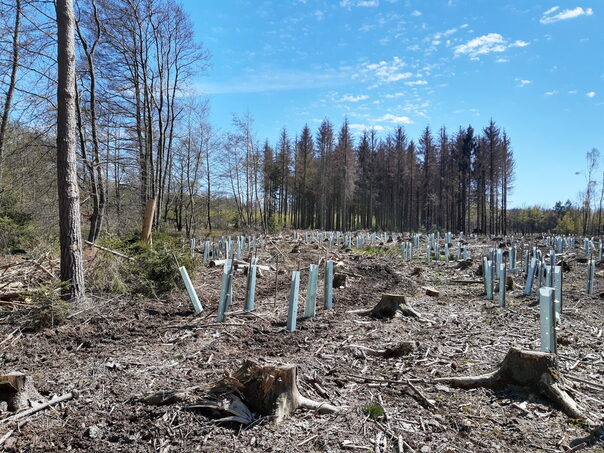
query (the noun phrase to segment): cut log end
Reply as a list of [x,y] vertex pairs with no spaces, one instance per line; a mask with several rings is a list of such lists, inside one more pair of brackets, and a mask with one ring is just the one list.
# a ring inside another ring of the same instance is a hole
[[440,292],[434,288],[428,287],[426,289],[425,287],[426,294],[427,296],[432,297],[438,297],[440,296]]

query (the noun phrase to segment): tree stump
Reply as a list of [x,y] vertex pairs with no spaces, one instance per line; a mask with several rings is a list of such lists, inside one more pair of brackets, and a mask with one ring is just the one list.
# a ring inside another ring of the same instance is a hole
[[508,291],[512,291],[514,288],[514,281],[512,276],[506,276],[506,290]]
[[346,288],[347,282],[347,275],[342,273],[335,273],[333,278],[332,287],[335,288]]
[[16,412],[31,407],[31,402],[42,402],[44,399],[35,388],[33,381],[31,377],[19,372],[12,372],[8,374],[0,375],[0,401],[6,402],[9,411]]
[[569,416],[575,418],[585,418],[581,410],[576,403],[565,390],[571,384],[559,374],[557,367],[557,363],[555,354],[541,352],[521,350],[517,348],[510,348],[502,363],[497,370],[483,375],[467,377],[453,377],[436,379],[437,382],[443,382],[455,387],[467,389],[481,387],[496,389],[511,385],[516,385],[540,392],[559,406]]
[[293,413],[296,409],[301,408],[315,410],[323,414],[336,413],[341,409],[328,403],[318,402],[305,397],[300,394],[297,384],[297,366],[289,364],[283,365],[262,365],[247,359],[233,375],[220,381],[211,391],[215,395],[223,395],[227,393],[235,393],[241,396],[241,401],[252,411],[263,416],[274,416],[276,424]]
[[389,318],[393,318],[399,313],[402,315],[417,318],[421,318],[421,316],[407,304],[405,296],[396,294],[382,294],[380,301],[371,309],[363,309],[350,311],[349,313],[356,313],[354,314],[364,315],[379,319]]
[[472,259],[468,259],[459,262],[456,267],[456,269],[463,270],[465,270],[471,267],[473,263],[473,261]]
[[415,267],[412,272],[411,275],[412,276],[420,276],[422,274],[423,270],[423,269],[419,267]]

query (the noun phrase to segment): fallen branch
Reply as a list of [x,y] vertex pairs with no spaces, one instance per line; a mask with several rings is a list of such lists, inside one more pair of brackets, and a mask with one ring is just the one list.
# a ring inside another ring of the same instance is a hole
[[70,400],[77,397],[80,394],[76,391],[73,391],[60,396],[56,396],[47,402],[23,411],[13,415],[0,420],[0,424],[9,423],[13,421],[20,420],[59,403]]
[[417,343],[413,341],[403,341],[391,347],[387,347],[384,349],[378,350],[370,348],[360,345],[352,344],[347,347],[359,349],[367,353],[368,355],[377,356],[388,358],[398,357],[410,354],[413,351],[417,348]]
[[[434,408],[435,404],[430,400],[415,386],[411,383],[411,379],[401,380],[395,380],[379,379],[356,375],[346,374],[347,376],[368,381],[375,382],[390,384],[400,384],[408,386],[414,393],[422,404],[430,408]],[[422,380],[417,379],[416,382],[420,382]]]
[[120,252],[101,246],[89,241],[85,240],[84,242],[88,245],[99,249],[112,254],[119,257],[130,260],[130,261],[134,261],[134,258],[128,256]]

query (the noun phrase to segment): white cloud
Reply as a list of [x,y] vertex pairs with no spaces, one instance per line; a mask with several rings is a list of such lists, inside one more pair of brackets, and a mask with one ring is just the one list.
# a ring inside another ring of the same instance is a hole
[[549,96],[553,96],[558,94],[559,93],[558,90],[551,90],[553,91],[548,91],[544,93],[544,95]]
[[597,93],[593,91],[589,91],[591,92],[586,93],[586,96],[590,98],[594,98],[595,97]]
[[567,92],[569,93],[568,94],[574,95],[578,93],[578,91],[576,90],[571,90]]
[[403,72],[400,70],[407,65],[398,57],[394,57],[390,62],[382,61],[370,64],[364,64],[365,70],[373,74],[371,76],[377,77],[380,81],[388,83],[398,81],[409,78],[414,75],[410,72]]
[[399,92],[395,93],[391,93],[384,95],[384,97],[390,99],[399,97],[404,96],[405,93]]
[[325,15],[325,14],[323,11],[319,10],[315,10],[313,13],[316,19],[320,21],[324,19]]
[[497,63],[505,63],[509,62],[509,59],[503,57],[499,57],[494,61]]
[[531,84],[532,82],[531,80],[521,79],[515,79],[517,80],[519,84],[518,86],[522,88],[526,86],[527,85]]
[[418,10],[413,10],[415,11],[412,11],[411,15],[414,17],[418,17],[422,15],[422,12]]
[[350,95],[344,95],[343,97],[336,101],[337,102],[359,102],[367,99],[370,97],[367,95],[360,95],[356,96]]
[[378,7],[379,5],[379,0],[340,0],[339,4],[342,7],[350,9],[352,7]]
[[417,80],[415,81],[408,81],[404,83],[409,86],[415,86],[426,85],[429,83],[425,80]]
[[352,130],[359,131],[364,131],[368,130],[373,129],[377,131],[382,131],[386,128],[380,125],[376,125],[370,126],[363,124],[359,124],[355,123],[353,124],[349,124],[349,128]]
[[559,6],[555,6],[551,8],[544,12],[544,16],[550,15],[551,14],[559,9]]
[[388,113],[379,118],[375,119],[376,122],[387,122],[403,124],[413,124],[413,121],[407,116],[397,116],[393,114],[389,113]]
[[573,9],[566,9],[561,11],[553,14],[560,9],[557,5],[556,7],[551,8],[544,13],[540,20],[540,23],[545,24],[549,24],[557,22],[562,20],[566,20],[576,18],[584,15],[589,16],[593,15],[593,10],[590,8],[583,9],[582,7],[577,7]]
[[519,40],[509,43],[501,34],[495,33],[490,33],[472,39],[466,43],[456,46],[454,52],[455,56],[462,55],[468,55],[473,60],[478,60],[480,55],[485,55],[491,53],[498,53],[505,52],[508,48],[515,47],[524,47],[528,45],[527,42]]

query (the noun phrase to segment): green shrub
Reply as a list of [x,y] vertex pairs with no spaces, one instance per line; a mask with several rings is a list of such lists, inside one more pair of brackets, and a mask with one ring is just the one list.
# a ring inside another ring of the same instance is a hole
[[384,416],[385,412],[383,407],[378,403],[374,402],[371,402],[364,407],[364,412],[371,418],[375,420],[380,418]]
[[109,236],[102,239],[98,244],[130,256],[132,260],[125,259],[100,251],[103,256],[99,258],[91,273],[91,288],[118,294],[135,293],[145,296],[152,296],[166,292],[180,285],[182,281],[177,266],[185,266],[190,273],[195,269],[199,261],[192,258],[188,245],[184,247],[180,237],[161,232],[153,234],[153,245],[142,243],[135,236],[120,238],[113,236]]
[[14,203],[3,198],[0,201],[0,252],[14,252],[21,249],[25,249],[30,247],[35,238],[35,229],[31,222],[32,220],[31,215],[18,210],[14,208]]
[[39,287],[25,293],[26,296],[31,298],[32,305],[33,307],[29,314],[32,328],[37,330],[50,327],[52,328],[65,322],[69,313],[70,306],[66,301],[61,298],[61,291],[65,288],[65,284],[57,283]]
[[283,222],[278,219],[276,215],[272,215],[268,218],[267,225],[267,229],[269,234],[275,234],[280,232],[283,228]]

